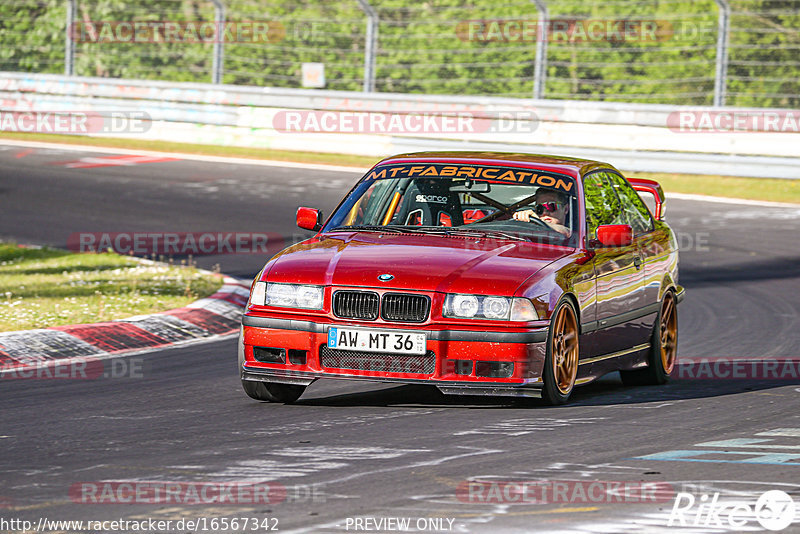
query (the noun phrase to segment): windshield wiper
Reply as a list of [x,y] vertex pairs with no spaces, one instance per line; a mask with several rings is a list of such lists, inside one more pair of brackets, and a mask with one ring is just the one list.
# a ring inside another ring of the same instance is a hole
[[449,235],[457,234],[460,236],[479,237],[486,237],[487,235],[514,240],[523,241],[528,241],[530,240],[519,235],[511,234],[497,230],[489,229],[479,229],[475,228],[463,229],[456,227],[435,227],[401,226],[361,225],[336,227],[333,231],[341,230],[348,231],[352,230],[359,231],[369,231],[391,233],[402,233],[451,236]]
[[409,233],[417,233],[435,235],[448,235],[452,232],[450,227],[431,227],[411,226],[409,227],[401,227],[401,231]]
[[333,231],[340,230],[351,231],[349,230],[364,231],[370,231],[390,233],[402,233],[402,230],[396,227],[392,226],[370,225],[350,225],[348,226],[342,226],[332,229]]
[[393,226],[371,225],[354,225],[350,226],[341,226],[334,229],[335,230],[355,230],[398,233],[411,233],[434,234],[443,234],[448,235],[450,231],[450,227],[430,227],[408,226]]
[[451,229],[461,235],[467,235],[473,237],[481,237],[489,235],[515,240],[524,241],[529,241],[529,239],[519,235],[506,233],[498,230],[488,229],[472,229],[474,228],[467,229],[453,228]]

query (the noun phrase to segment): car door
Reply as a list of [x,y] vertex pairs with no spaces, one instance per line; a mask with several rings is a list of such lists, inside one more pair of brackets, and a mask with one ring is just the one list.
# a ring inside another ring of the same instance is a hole
[[616,173],[610,172],[606,174],[620,199],[624,217],[633,230],[633,245],[637,248],[642,264],[642,287],[641,300],[639,308],[641,314],[639,318],[635,320],[631,339],[636,345],[648,342],[651,333],[658,307],[658,298],[661,281],[660,273],[662,269],[658,264],[657,257],[662,249],[661,243],[662,239],[654,233],[655,227],[654,220],[648,208],[639,195],[625,178]]
[[593,258],[597,299],[595,333],[592,337],[593,352],[598,355],[613,353],[627,349],[639,343],[641,322],[636,316],[636,311],[645,305],[643,260],[638,246],[635,242],[628,246],[614,247],[604,247],[596,240],[597,226],[611,224],[631,224],[621,200],[613,184],[613,176],[611,172],[602,171],[589,174],[584,179],[584,195],[586,208],[587,246],[596,252]]

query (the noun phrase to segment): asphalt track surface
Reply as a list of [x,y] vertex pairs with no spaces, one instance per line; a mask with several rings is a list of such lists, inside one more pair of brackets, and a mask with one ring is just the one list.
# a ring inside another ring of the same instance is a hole
[[[538,401],[444,396],[433,388],[325,381],[314,383],[295,406],[258,403],[243,395],[236,372],[236,341],[229,339],[128,357],[143,369],[135,377],[88,380],[0,380],[0,518],[105,520],[234,517],[276,518],[280,532],[376,531],[376,523],[357,523],[355,519],[410,518],[411,526],[436,527],[435,518],[450,532],[727,532],[766,531],[754,515],[759,495],[768,490],[782,490],[792,495],[797,506],[794,522],[782,532],[800,532],[800,379],[677,379],[662,387],[624,387],[615,374],[576,391],[570,405],[551,409]],[[64,247],[75,232],[197,232],[201,231],[276,232],[290,240],[305,234],[293,227],[297,205],[317,206],[328,213],[359,176],[340,172],[183,161],[77,169],[62,164],[97,154],[0,146],[0,238]],[[672,200],[666,216],[681,238],[680,280],[688,295],[679,308],[679,357],[684,361],[712,358],[796,358],[799,344],[800,208]],[[279,502],[252,504],[83,504],[69,494],[75,484],[97,481],[275,483],[288,492]],[[583,496],[573,481],[665,482],[665,495],[642,502],[620,502],[620,498]],[[504,481],[572,481],[569,492],[541,503],[485,502]],[[201,266],[220,264],[225,273],[251,279],[266,259],[255,254],[198,257]],[[678,491],[692,493],[698,503],[684,513],[684,523],[668,524]],[[730,525],[731,510],[710,518],[698,506],[715,500],[724,504],[743,503]],[[502,482],[469,496],[456,491],[467,481]]]

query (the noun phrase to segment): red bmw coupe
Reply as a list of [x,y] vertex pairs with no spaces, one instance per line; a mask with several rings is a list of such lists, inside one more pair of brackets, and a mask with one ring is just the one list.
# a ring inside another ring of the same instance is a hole
[[[572,158],[511,153],[467,152],[426,152],[394,156],[380,161],[353,187],[325,223],[319,210],[302,207],[297,210],[297,226],[315,232],[314,237],[289,247],[270,259],[255,279],[243,318],[239,344],[239,372],[246,395],[261,401],[293,403],[314,380],[326,378],[435,385],[445,394],[535,396],[555,405],[566,402],[575,387],[617,370],[626,384],[663,384],[675,367],[677,351],[677,305],[685,294],[678,282],[678,251],[675,235],[664,219],[664,196],[660,185],[650,180],[627,179],[609,164]],[[652,212],[638,193],[653,195]]]

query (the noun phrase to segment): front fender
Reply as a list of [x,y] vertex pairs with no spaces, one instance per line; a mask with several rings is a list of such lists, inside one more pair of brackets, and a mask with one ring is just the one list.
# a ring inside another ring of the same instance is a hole
[[592,261],[583,261],[586,257],[585,253],[581,251],[576,252],[552,263],[541,270],[527,280],[520,289],[518,296],[523,296],[532,300],[541,320],[549,320],[559,301],[567,294],[571,297],[576,305],[579,322],[584,315],[592,316],[596,299],[596,290],[594,282],[594,267]]

